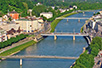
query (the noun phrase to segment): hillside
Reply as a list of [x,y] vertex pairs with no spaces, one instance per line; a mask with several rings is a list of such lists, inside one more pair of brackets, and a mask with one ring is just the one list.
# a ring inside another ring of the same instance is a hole
[[[66,2],[102,2],[102,0],[64,0]],[[58,0],[61,1],[62,1],[62,0]]]

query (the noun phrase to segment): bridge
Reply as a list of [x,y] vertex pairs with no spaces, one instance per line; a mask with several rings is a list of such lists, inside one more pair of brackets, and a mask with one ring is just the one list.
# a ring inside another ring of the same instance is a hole
[[48,56],[40,55],[42,56],[36,55],[26,55],[18,56],[20,55],[16,55],[14,56],[0,56],[0,58],[7,58],[5,59],[9,58],[12,59],[12,58],[16,59],[20,59],[20,65],[22,65],[22,59],[27,58],[43,58],[56,59],[78,59],[80,57],[70,57],[58,56]]
[[63,17],[59,17],[55,19],[90,19],[88,18],[81,18],[71,17],[67,18]]
[[67,33],[63,32],[65,33],[59,32],[55,33],[51,33],[41,34],[43,36],[54,36],[54,40],[58,39],[57,38],[57,36],[73,36],[73,40],[75,40],[75,36],[88,36],[90,34],[80,33]]
[[71,17],[67,18],[63,17],[59,17],[55,19],[67,19],[68,22],[68,19],[78,19],[78,20],[80,23],[80,19],[90,19],[88,18],[83,17],[83,18]]

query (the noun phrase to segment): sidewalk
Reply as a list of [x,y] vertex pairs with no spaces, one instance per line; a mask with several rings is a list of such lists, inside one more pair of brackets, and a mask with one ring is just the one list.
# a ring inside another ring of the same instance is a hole
[[3,52],[13,48],[25,43],[31,41],[26,38],[18,42],[13,44],[10,46],[0,49],[0,54],[3,53]]

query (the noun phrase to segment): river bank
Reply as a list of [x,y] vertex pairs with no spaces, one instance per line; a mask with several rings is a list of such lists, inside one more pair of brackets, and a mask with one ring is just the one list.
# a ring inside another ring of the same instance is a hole
[[18,46],[8,50],[0,54],[0,56],[8,56],[13,55],[28,47],[29,46],[30,46],[36,43],[36,42],[32,40],[30,41]]
[[[9,56],[9,55],[13,55],[21,51],[21,50],[25,49],[27,47],[36,43],[35,41],[30,41],[25,43],[24,44],[20,45],[13,48],[12,48],[3,52],[3,53],[0,54],[0,56]],[[50,31],[53,32],[59,21],[61,21],[61,19],[60,20],[55,20],[51,23],[51,30]],[[62,16],[61,17],[66,17],[77,13],[69,13]],[[41,36],[40,38],[39,37],[37,41],[41,41],[43,39]],[[22,49],[19,49],[19,48],[22,48]],[[54,24],[54,27],[53,27]],[[29,43],[29,42],[31,42]],[[31,43],[33,43],[31,44]],[[28,44],[26,45],[26,44]],[[56,23],[57,23],[57,24]],[[40,39],[41,38],[41,39]]]

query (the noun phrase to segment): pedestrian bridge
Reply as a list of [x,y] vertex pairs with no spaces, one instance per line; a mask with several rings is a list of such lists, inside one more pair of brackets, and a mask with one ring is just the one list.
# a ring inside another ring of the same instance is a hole
[[75,36],[89,36],[88,32],[87,34],[85,33],[67,33],[63,32],[65,33],[59,32],[55,33],[51,33],[41,34],[43,36],[54,36],[54,40],[58,39],[57,38],[57,36],[73,36],[73,40],[75,40]]
[[55,19],[90,19],[88,18],[83,17],[83,18],[71,17],[67,18],[63,17],[59,17]]
[[80,21],[80,19],[90,19],[88,18],[83,18],[71,17],[67,18],[63,17],[59,17],[55,19],[67,19],[67,23],[69,19],[78,19],[79,23]]
[[31,58],[43,58],[56,59],[78,59],[78,57],[70,57],[58,56],[48,56],[40,55],[42,56],[36,55],[16,55],[14,56],[0,56],[0,58],[8,58],[12,59],[12,58],[16,59],[20,59]]
[[15,59],[20,59],[20,65],[22,66],[23,61],[22,60],[22,59],[29,58],[43,58],[56,59],[78,59],[80,57],[70,57],[58,56],[48,56],[40,55],[42,56],[36,55],[25,55],[19,56],[21,55],[16,55],[14,56],[0,56],[0,58],[8,59],[6,58]]
[[44,35],[44,33],[40,35],[45,36],[55,36],[53,35],[60,36],[88,36],[88,32],[87,34],[85,33],[70,33],[62,32],[64,33],[60,32],[56,32],[58,33],[45,33]]

